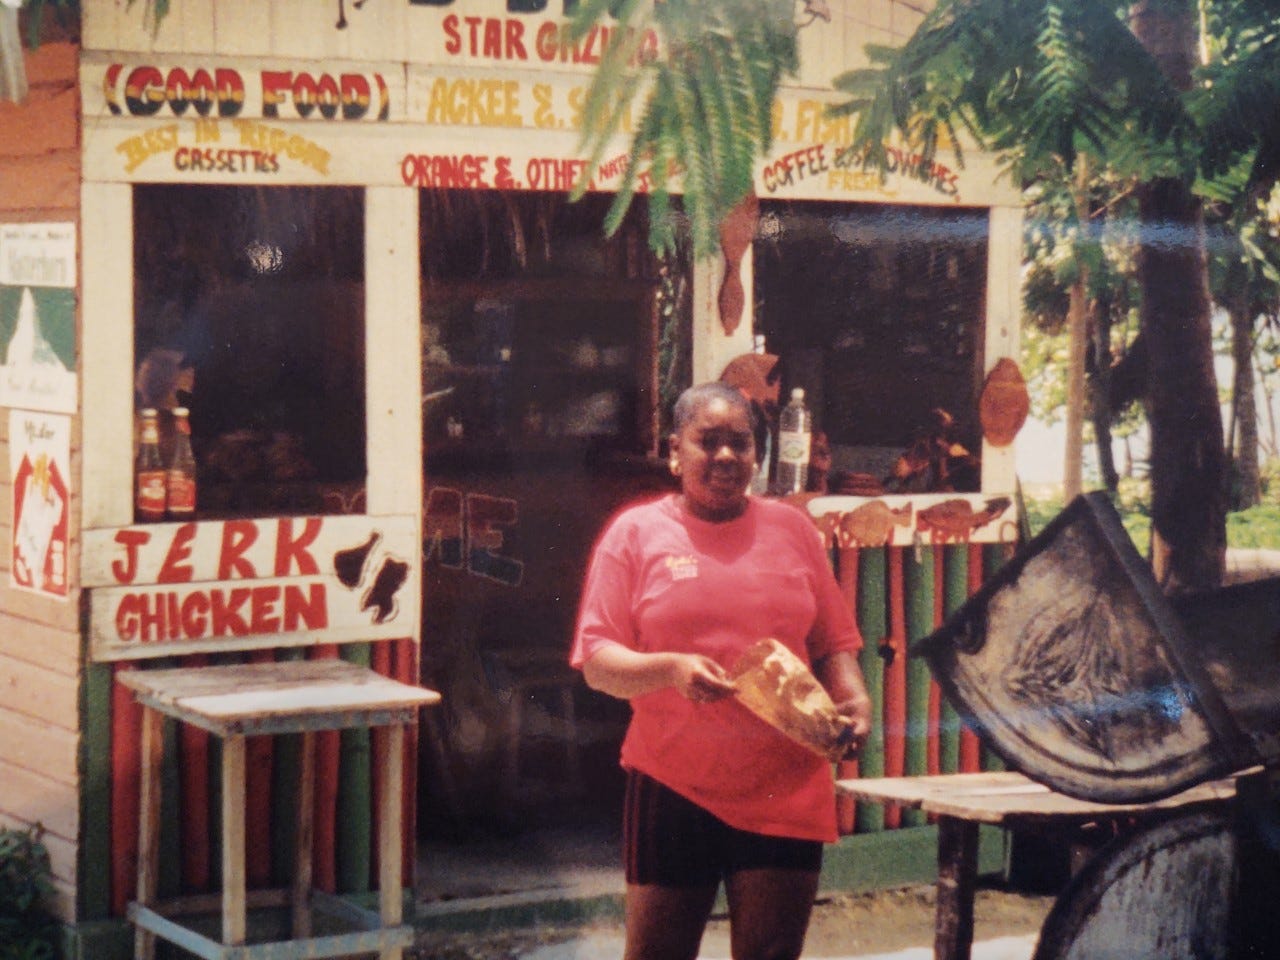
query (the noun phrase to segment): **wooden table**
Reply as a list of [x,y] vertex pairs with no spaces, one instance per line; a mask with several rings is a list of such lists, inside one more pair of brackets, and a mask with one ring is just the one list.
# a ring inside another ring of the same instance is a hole
[[[135,956],[141,960],[153,957],[156,935],[209,960],[334,957],[377,951],[383,960],[398,960],[413,940],[413,927],[402,923],[402,811],[404,728],[416,720],[418,708],[439,703],[439,693],[401,683],[340,659],[175,669],[122,671],[118,676],[143,706],[137,898],[127,910],[136,928]],[[384,763],[377,772],[379,793],[379,911],[374,913],[310,887],[316,731],[370,726],[384,741]],[[165,715],[201,728],[221,738],[222,894],[157,901],[163,720]],[[245,854],[246,736],[299,732],[302,738],[294,881],[290,890],[246,891]],[[291,906],[293,940],[245,945],[248,906]],[[357,932],[317,937],[311,935],[312,909],[320,909],[352,922]],[[221,943],[173,919],[179,914],[221,911]]]
[[895,803],[936,815],[938,830],[938,869],[934,952],[935,960],[969,960],[973,936],[973,909],[976,878],[979,825],[986,824],[1004,827],[1061,826],[1156,815],[1160,813],[1229,800],[1235,796],[1234,778],[1201,784],[1163,800],[1140,804],[1106,804],[1072,799],[1018,773],[1000,772],[906,777],[841,780],[835,785],[839,794],[868,802]]

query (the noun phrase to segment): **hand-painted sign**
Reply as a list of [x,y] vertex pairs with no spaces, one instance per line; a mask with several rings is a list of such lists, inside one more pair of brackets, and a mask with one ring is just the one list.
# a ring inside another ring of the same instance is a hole
[[580,39],[572,40],[567,36],[568,16],[545,16],[547,4],[524,5],[524,11],[513,11],[509,2],[506,16],[479,13],[477,3],[469,4],[468,13],[461,14],[448,9],[449,4],[433,4],[431,10],[419,5],[407,23],[415,40],[415,59],[421,62],[484,65],[504,64],[516,66],[559,67],[588,71],[595,69],[609,46],[622,42],[633,42],[635,46],[634,60],[642,61],[656,58],[660,49],[660,38],[652,28],[638,37],[608,24],[593,24]]
[[70,417],[13,410],[10,414],[9,435],[13,525],[10,558],[10,586],[65,599],[68,594],[68,537],[70,454]]
[[313,64],[257,66],[232,62],[210,62],[194,59],[187,63],[87,63],[82,73],[87,94],[83,106],[86,115],[174,118],[181,117],[332,121],[387,121],[392,114],[393,86],[400,101],[402,69],[393,64],[379,64],[370,69],[329,71]]
[[72,223],[0,224],[0,361],[0,404],[33,410],[71,413],[76,411],[77,393],[75,362],[76,227]]
[[141,658],[183,652],[378,640],[411,635],[417,623],[419,600],[415,566],[420,551],[413,517],[307,517],[148,525],[84,531],[83,584],[90,589],[90,640],[94,659]]

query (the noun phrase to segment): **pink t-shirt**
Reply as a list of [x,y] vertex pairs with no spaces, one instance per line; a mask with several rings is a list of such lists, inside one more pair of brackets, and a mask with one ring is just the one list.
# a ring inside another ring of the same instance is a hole
[[[570,664],[579,668],[605,644],[617,643],[641,652],[673,651],[702,653],[730,669],[742,651],[763,637],[777,638],[809,664],[837,651],[858,651],[863,643],[850,608],[842,596],[814,524],[793,505],[752,497],[742,517],[723,523],[704,522],[685,511],[675,495],[625,509],[609,523],[595,546],[584,588]],[[831,764],[755,717],[732,698],[713,703],[693,703],[671,687],[631,699],[633,715],[622,748],[622,766],[644,772],[737,828],[765,834],[826,841],[837,839]]]

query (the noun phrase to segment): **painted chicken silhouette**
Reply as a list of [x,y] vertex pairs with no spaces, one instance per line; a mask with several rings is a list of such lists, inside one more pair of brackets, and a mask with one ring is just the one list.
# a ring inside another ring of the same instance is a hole
[[364,578],[364,571],[372,550],[381,538],[381,534],[373,530],[365,543],[358,546],[337,551],[332,558],[336,575],[341,583],[350,590],[356,588]]

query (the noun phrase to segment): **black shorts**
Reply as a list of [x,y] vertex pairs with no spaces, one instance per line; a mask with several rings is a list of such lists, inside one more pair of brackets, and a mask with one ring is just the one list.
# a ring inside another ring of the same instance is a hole
[[642,773],[628,769],[623,821],[623,850],[626,883],[670,887],[710,886],[739,871],[754,869],[789,869],[810,872],[820,871],[823,845],[820,841],[769,836],[736,829],[689,800]]

